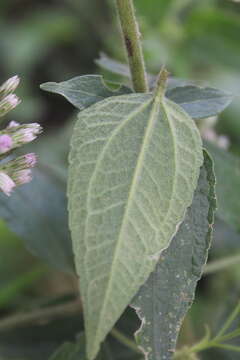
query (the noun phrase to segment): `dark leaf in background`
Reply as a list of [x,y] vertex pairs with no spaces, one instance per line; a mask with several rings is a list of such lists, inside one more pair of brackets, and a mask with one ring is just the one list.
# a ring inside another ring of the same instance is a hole
[[17,328],[14,330],[2,332],[0,338],[0,358],[3,357],[7,360],[47,360],[52,353],[64,342],[69,341],[74,341],[77,333],[82,332],[82,320],[80,316],[67,317],[59,320],[55,320],[48,323],[36,323],[30,326]]
[[240,179],[240,158],[208,142],[204,144],[212,157],[214,162],[214,168],[216,173],[217,183],[216,189],[218,202],[218,207],[217,216],[222,220],[234,228],[238,231],[240,231],[240,203],[239,199]]
[[79,336],[78,340],[74,343],[65,343],[51,356],[49,360],[86,360],[85,351],[85,337],[84,333]]
[[[74,343],[65,343],[57,350],[53,356],[51,356],[49,360],[87,360],[85,349],[86,345],[85,340],[85,334],[81,333],[78,337],[77,341]],[[96,359],[97,360],[113,360],[113,354],[112,354],[108,344],[106,343],[104,344],[103,344],[102,348],[99,354]]]
[[177,87],[170,90],[165,95],[171,100],[179,104],[193,119],[197,119],[206,118],[217,115],[221,112],[232,102],[233,96],[220,90],[212,88],[205,88],[194,86],[184,86],[180,87]]
[[133,302],[133,306],[142,321],[142,325],[136,336],[137,342],[143,351],[147,360],[168,360],[172,359],[176,344],[178,334],[187,311],[191,305],[193,300],[197,282],[201,276],[204,266],[206,262],[211,239],[213,219],[216,202],[214,189],[215,181],[211,159],[205,151],[205,161],[200,173],[199,183],[194,196],[193,202],[187,213],[186,217],[179,230],[168,249],[163,252],[156,268],[148,280],[143,286]]
[[[100,58],[96,60],[95,61],[97,65],[101,68],[110,72],[130,79],[131,75],[130,74],[129,66],[116,60],[109,57],[105,54],[104,53],[100,53]],[[172,77],[171,76],[168,80],[168,89],[175,88],[175,87],[188,85],[192,82],[181,79],[179,79]],[[157,79],[157,75],[147,74],[148,77],[149,87],[152,88],[154,87]]]
[[239,246],[240,242],[240,234],[234,229],[221,220],[217,218],[216,219],[214,227],[213,239],[211,251],[215,255],[213,256],[231,255],[235,254],[235,255],[240,252]]
[[74,272],[72,249],[67,220],[67,209],[65,193],[65,184],[62,184],[51,172],[48,168],[39,166],[34,172],[34,178],[29,184],[19,187],[10,197],[0,194],[0,216],[7,224],[10,229],[22,238],[27,248],[35,255],[43,259],[53,266],[65,271]]

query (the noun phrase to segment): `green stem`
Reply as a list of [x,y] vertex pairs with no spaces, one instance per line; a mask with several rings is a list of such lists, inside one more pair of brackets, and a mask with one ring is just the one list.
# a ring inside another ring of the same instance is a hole
[[130,339],[127,337],[122,333],[115,328],[114,327],[111,331],[111,335],[121,343],[135,352],[142,354],[142,353],[138,348],[135,342]]
[[240,352],[240,347],[238,346],[233,345],[229,344],[216,344],[215,347],[220,348],[227,350],[233,351]]
[[144,60],[142,48],[140,40],[140,35],[139,28],[138,24],[136,20],[134,7],[133,0],[116,0],[116,3],[119,17],[124,40],[127,52],[132,81],[135,92],[148,92],[148,86]]
[[224,335],[231,325],[238,315],[239,315],[240,311],[240,301],[228,318],[223,326],[218,333],[214,339],[216,341]]
[[68,303],[35,310],[29,313],[21,313],[9,316],[0,320],[0,333],[3,332],[20,327],[24,327],[34,323],[50,321],[54,319],[60,318],[64,318],[65,316],[75,314],[81,311],[81,305],[78,299],[74,301]]
[[230,256],[219,260],[213,261],[209,263],[205,266],[204,273],[204,275],[206,275],[220,271],[229,267],[240,263],[240,254],[232,256]]

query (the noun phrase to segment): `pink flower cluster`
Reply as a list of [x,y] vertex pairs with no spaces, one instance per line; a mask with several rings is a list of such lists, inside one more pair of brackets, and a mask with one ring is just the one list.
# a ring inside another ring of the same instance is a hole
[[[12,160],[0,164],[0,190],[9,196],[14,188],[17,186],[30,182],[32,178],[32,173],[31,169],[36,165],[37,159],[36,155],[33,153],[29,153]],[[37,123],[25,124],[22,125],[12,120],[7,127],[0,131],[0,159],[3,159],[4,156],[9,155],[11,151],[19,147],[36,139],[42,130],[41,126]],[[0,88],[0,117],[4,115],[14,108],[20,103],[20,99],[16,95],[11,93],[17,88],[20,80],[18,76],[14,76],[5,82]]]

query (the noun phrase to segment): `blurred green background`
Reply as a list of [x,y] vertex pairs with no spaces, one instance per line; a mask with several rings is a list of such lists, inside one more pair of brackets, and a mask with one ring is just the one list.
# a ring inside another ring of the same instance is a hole
[[[9,114],[9,119],[24,122],[40,122],[46,131],[41,140],[46,146],[36,143],[35,150],[39,149],[40,160],[46,165],[48,162],[57,175],[65,179],[66,173],[67,146],[69,137],[68,124],[72,123],[75,111],[63,98],[40,91],[39,84],[49,81],[63,81],[78,75],[93,73],[103,73],[108,79],[121,80],[118,76],[106,72],[97,67],[95,61],[101,51],[118,60],[124,62],[125,58],[112,0],[0,0],[0,78],[1,82],[17,73],[21,78],[21,84],[17,93],[22,99],[22,104]],[[147,67],[150,73],[156,74],[162,64],[166,64],[170,72],[175,76],[196,81],[230,91],[236,95],[235,101],[220,117],[216,127],[217,133],[226,135],[230,142],[230,151],[240,155],[240,120],[240,3],[228,0],[134,0],[143,36],[143,44]],[[52,269],[25,250],[21,239],[8,230],[3,221],[0,225],[0,315],[6,315],[29,306],[33,303],[76,293],[76,282],[72,277]],[[203,335],[205,322],[216,329],[228,310],[234,305],[240,294],[240,263],[223,271],[204,277],[198,287],[197,299],[187,319],[181,338],[182,343],[190,343]],[[240,235],[233,229],[220,222],[216,228],[215,237],[210,259],[214,260],[224,256],[240,253]],[[234,353],[221,351],[203,354],[201,359],[239,359]],[[9,353],[6,349],[7,359],[20,359],[17,354]],[[32,359],[23,353],[22,359]]]

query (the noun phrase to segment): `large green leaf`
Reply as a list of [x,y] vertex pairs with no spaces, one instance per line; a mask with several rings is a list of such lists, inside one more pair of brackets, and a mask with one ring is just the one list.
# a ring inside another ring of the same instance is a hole
[[81,278],[80,285],[83,300],[88,346],[88,358],[93,359],[96,355],[100,344],[140,287],[145,282],[155,266],[162,250],[168,246],[184,217],[186,209],[191,203],[199,174],[199,169],[203,160],[200,135],[192,119],[178,106],[164,97],[154,97],[150,94],[132,94],[109,98],[92,106],[80,113],[73,134],[71,151],[68,189],[70,221],[77,271]]
[[216,206],[215,191],[214,193],[215,178],[213,172],[211,159],[205,152],[205,159],[203,167],[201,169],[198,186],[195,192],[193,202],[191,206],[188,210],[184,221],[181,225],[178,232],[171,243],[168,249],[163,252],[155,270],[140,290],[133,303],[133,307],[137,310],[137,313],[142,321],[142,325],[140,329],[137,333],[137,342],[145,354],[147,360],[168,360],[172,359],[176,344],[177,337],[184,317],[192,302],[194,296],[196,285],[202,273],[203,267],[206,262],[212,233],[213,215]]
[[228,224],[232,226],[237,230],[240,231],[240,223],[239,219],[240,209],[240,202],[237,196],[239,192],[240,186],[240,159],[236,156],[222,149],[221,149],[210,143],[206,143],[206,146],[210,153],[213,158],[214,162],[215,169],[217,181],[217,187],[216,187],[218,202],[218,209],[217,213],[218,217],[224,221]]
[[[104,82],[103,77],[99,75],[86,75],[84,76],[78,76],[70,80],[58,83],[52,82],[45,83],[41,85],[41,89],[54,93],[62,95],[72,104],[80,110],[93,104],[104,99],[105,98],[128,93],[132,93],[130,89],[124,86],[118,86],[117,90],[110,89]],[[111,84],[116,87],[117,84]]]
[[197,119],[205,118],[217,115],[221,112],[232,102],[233,96],[230,94],[214,88],[208,88],[193,86],[185,86],[183,87],[177,87],[169,90],[166,94],[167,97],[181,106],[192,118]]

